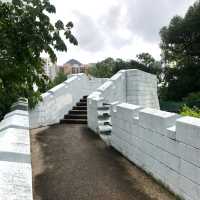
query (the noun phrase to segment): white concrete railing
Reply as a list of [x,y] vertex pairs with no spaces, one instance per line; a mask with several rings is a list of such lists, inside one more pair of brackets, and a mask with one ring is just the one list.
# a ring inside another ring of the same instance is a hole
[[189,117],[181,117],[176,114],[153,109],[148,108],[142,109],[142,107],[131,104],[123,103],[116,106],[113,106],[111,110],[112,132],[110,137],[111,145],[131,161],[152,175],[158,180],[159,180],[173,192],[187,200],[200,200],[200,119]]
[[42,97],[43,101],[38,104],[35,109],[30,111],[30,127],[32,128],[36,128],[42,126],[44,126],[57,123],[64,117],[64,115],[68,113],[72,108],[83,96],[88,95],[105,82],[107,79],[94,78],[90,78],[88,77],[84,74],[76,74],[78,75],[74,75],[66,81],[50,90],[42,95]]
[[30,144],[29,121],[29,116],[28,111],[19,110],[15,110],[7,114],[4,118],[0,123],[0,199],[5,200],[33,200],[32,193],[32,172],[31,161]]
[[124,70],[120,71],[95,91],[88,97],[88,127],[94,131],[94,132],[98,132],[100,122],[98,118],[101,115],[102,111],[97,109],[103,107],[103,104],[106,103],[111,104],[117,102],[126,102],[136,104],[153,108],[159,109],[159,105],[157,93],[157,78],[153,75],[140,70],[134,69],[132,70]]

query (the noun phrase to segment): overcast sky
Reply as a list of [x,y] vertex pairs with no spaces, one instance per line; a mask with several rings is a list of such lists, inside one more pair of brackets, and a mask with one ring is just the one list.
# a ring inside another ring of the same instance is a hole
[[196,0],[74,0],[70,1],[62,0],[50,0],[56,7],[57,11],[56,16],[52,17],[53,21],[57,18],[62,20],[65,22],[72,21],[74,24],[73,32],[79,42],[79,46],[68,45],[68,53],[58,53],[58,64],[62,64],[72,58],[76,59],[84,63],[96,62],[108,57],[128,59],[134,59],[137,54],[144,52],[148,52],[158,59],[160,58],[160,54],[159,41],[160,43],[159,31],[162,26],[167,25],[172,17],[177,14],[183,16],[190,5],[192,5]]

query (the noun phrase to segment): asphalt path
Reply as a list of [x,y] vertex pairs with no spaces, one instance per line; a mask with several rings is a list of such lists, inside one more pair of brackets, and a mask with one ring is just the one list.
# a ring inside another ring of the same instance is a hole
[[174,200],[175,197],[158,184],[150,177],[132,163],[127,160],[119,153],[112,148],[107,146],[97,135],[92,132],[84,125],[68,125],[63,124],[44,128],[32,130],[31,135],[32,167],[33,165],[33,190],[34,200]]

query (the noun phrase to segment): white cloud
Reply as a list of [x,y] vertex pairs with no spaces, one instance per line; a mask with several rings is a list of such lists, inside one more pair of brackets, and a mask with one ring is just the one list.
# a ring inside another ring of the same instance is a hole
[[75,27],[73,31],[79,42],[79,46],[68,45],[68,53],[58,53],[58,63],[61,64],[72,57],[85,63],[98,61],[107,57],[118,57],[126,59],[130,59],[135,58],[136,54],[143,52],[150,52],[154,57],[159,58],[160,53],[159,44],[159,31],[161,27],[168,24],[170,19],[176,14],[183,15],[189,6],[193,4],[195,0],[126,0],[103,0],[99,1],[89,0],[75,0],[71,1],[55,0],[50,1],[56,6],[57,10],[56,17],[52,17],[52,19],[59,18],[65,22],[72,21],[74,22]]

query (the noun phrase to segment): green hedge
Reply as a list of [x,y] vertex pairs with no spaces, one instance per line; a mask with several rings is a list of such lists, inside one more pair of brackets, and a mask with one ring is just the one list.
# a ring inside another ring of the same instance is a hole
[[181,115],[186,116],[190,116],[198,118],[200,118],[200,109],[196,107],[191,108],[185,105],[184,105],[182,109],[181,110]]
[[160,101],[160,106],[161,110],[167,111],[170,112],[180,113],[182,110],[182,109],[184,106],[185,105],[190,108],[197,107],[195,108],[200,108],[200,100],[196,101],[186,101],[188,102],[184,101],[180,102],[166,101]]
[[178,113],[180,112],[182,107],[184,106],[184,102],[179,102],[165,101],[160,101],[160,109],[165,111]]

